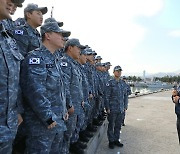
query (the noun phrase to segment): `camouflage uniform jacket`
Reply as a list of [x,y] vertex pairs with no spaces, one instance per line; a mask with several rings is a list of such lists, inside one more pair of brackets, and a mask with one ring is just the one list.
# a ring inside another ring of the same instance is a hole
[[30,25],[26,23],[25,25],[22,25],[18,27],[14,30],[14,36],[16,40],[21,52],[24,55],[22,56],[26,56],[29,51],[35,50],[35,49],[40,47],[41,43],[41,40],[39,32],[35,29],[33,29]]
[[62,70],[66,76],[67,81],[66,84],[67,92],[66,90],[67,96],[71,97],[68,99],[73,103],[66,105],[70,107],[72,105],[74,106],[75,112],[77,115],[80,111],[80,110],[83,100],[84,102],[83,97],[82,78],[82,75],[78,65],[78,62],[76,61],[66,54],[62,58],[61,66]]
[[121,80],[117,81],[115,78],[111,78],[113,79],[110,79],[106,85],[106,92],[105,107],[106,109],[110,109],[110,112],[122,112],[120,113],[124,112],[125,109],[124,98],[126,92],[125,89],[126,88],[124,83],[125,82]]
[[[53,133],[66,130],[63,118],[66,111],[65,88],[59,67],[55,59],[55,57],[43,44],[40,48],[33,51],[29,53],[25,59],[22,64],[21,79],[21,84],[24,106],[25,111],[24,114],[24,121],[27,127],[30,134],[34,135],[38,134],[38,135],[46,133]],[[56,121],[57,125],[52,129],[47,129],[47,126],[53,122]]]
[[17,47],[15,40],[12,38],[11,34],[6,31],[5,30],[1,22],[0,24],[0,143],[2,142],[6,142],[10,140],[14,139],[16,133],[17,127],[17,103],[16,105],[19,86],[19,78],[20,66],[20,62],[23,58],[23,57],[18,50]]

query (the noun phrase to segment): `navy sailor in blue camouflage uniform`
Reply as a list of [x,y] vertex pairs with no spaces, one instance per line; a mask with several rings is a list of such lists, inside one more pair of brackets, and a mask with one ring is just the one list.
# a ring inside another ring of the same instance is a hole
[[126,112],[128,108],[128,98],[130,94],[131,96],[131,89],[129,84],[128,84],[125,76],[123,76],[122,79],[124,82],[126,89],[125,90],[125,94],[124,101],[125,109],[122,120],[122,126],[125,126],[125,121],[124,123],[125,120]]
[[82,85],[82,75],[80,69],[79,70],[79,65],[77,61],[79,58],[81,49],[85,48],[85,46],[81,45],[78,39],[70,39],[66,42],[65,47],[65,53],[61,60],[62,60],[61,67],[65,75],[67,80],[66,85],[66,92],[68,97],[69,95],[69,101],[66,105],[69,113],[69,119],[66,124],[67,128],[67,130],[64,135],[63,148],[61,153],[66,154],[70,153],[69,152],[70,142],[70,138],[72,142],[72,133],[76,133],[75,132],[77,121],[78,116],[82,110],[82,109],[84,102],[83,92]]
[[106,94],[105,107],[108,114],[108,123],[109,121],[108,127],[107,134],[109,142],[109,148],[113,149],[114,147],[114,145],[121,147],[124,145],[119,141],[120,137],[120,133],[122,121],[122,117],[125,109],[124,103],[125,87],[124,81],[123,81],[120,79],[122,70],[120,66],[115,66],[114,69],[113,74],[114,72],[114,77],[108,81],[108,82],[106,85]]
[[41,28],[42,41],[42,45],[40,48],[33,51],[29,53],[25,59],[22,64],[21,85],[23,93],[24,105],[24,122],[26,126],[28,135],[27,134],[26,147],[26,153],[41,154],[50,154],[48,153],[56,154],[60,154],[60,145],[63,139],[63,135],[66,128],[64,121],[67,117],[66,101],[65,88],[64,83],[62,77],[63,75],[60,71],[59,65],[57,64],[54,53],[58,49],[63,47],[63,37],[66,37],[66,33],[61,29],[59,28],[58,24],[54,22],[55,23],[48,23],[44,24]]
[[17,129],[18,124],[17,109],[17,101],[19,86],[19,78],[20,66],[20,62],[23,58],[23,57],[20,53],[17,47],[16,41],[14,40],[12,35],[6,31],[1,21],[4,19],[11,19],[9,10],[11,9],[11,8],[9,4],[16,3],[21,3],[24,1],[20,0],[13,0],[15,1],[7,0],[0,0],[0,80],[0,133],[0,153],[3,154],[11,154],[12,150],[12,143],[15,137]]

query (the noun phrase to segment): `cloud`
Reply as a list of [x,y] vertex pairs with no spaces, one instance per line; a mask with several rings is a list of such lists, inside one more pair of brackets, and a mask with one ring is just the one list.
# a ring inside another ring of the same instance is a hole
[[180,37],[180,30],[175,30],[170,32],[169,31],[168,36],[175,37]]
[[[148,29],[140,25],[135,22],[135,18],[140,16],[149,17],[156,15],[159,11],[163,8],[164,0],[100,0],[38,0],[31,0],[31,3],[36,3],[40,6],[48,6],[49,12],[43,17],[46,18],[50,16],[50,11],[52,6],[54,6],[54,12],[53,14],[56,19],[64,22],[63,29],[72,31],[71,37],[79,38],[82,44],[87,44],[91,46],[98,54],[102,56],[104,61],[110,61],[114,66],[119,64],[122,65],[125,70],[133,71],[138,68],[131,63],[137,63],[134,58],[134,53],[133,51],[143,39]],[[23,14],[23,9],[19,9],[14,19],[18,17]],[[30,2],[26,1],[25,2],[24,7]]]

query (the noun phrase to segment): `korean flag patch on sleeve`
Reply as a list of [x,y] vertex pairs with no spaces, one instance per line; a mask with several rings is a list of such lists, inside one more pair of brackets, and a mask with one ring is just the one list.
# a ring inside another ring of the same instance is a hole
[[67,67],[67,62],[62,62],[60,65],[64,67]]
[[30,58],[29,60],[29,64],[33,64],[37,65],[40,64],[40,58]]
[[24,31],[22,30],[15,30],[15,34],[19,35],[23,35],[24,33]]

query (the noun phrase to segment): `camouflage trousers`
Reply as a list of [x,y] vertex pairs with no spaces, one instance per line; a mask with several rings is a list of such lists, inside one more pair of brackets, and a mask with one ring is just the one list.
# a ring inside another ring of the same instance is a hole
[[87,100],[84,105],[84,107],[85,115],[84,122],[81,128],[82,131],[85,130],[88,124],[88,122],[90,115],[92,111],[90,110],[92,110],[90,104],[89,106],[89,102]]
[[120,138],[120,133],[122,121],[122,114],[124,113],[116,112],[110,112],[110,115],[109,113],[107,118],[109,123],[108,122],[108,127],[107,134],[109,142],[111,142],[118,141]]
[[179,145],[180,143],[180,118],[178,116],[177,119],[177,129],[179,140]]
[[26,141],[26,147],[25,154],[61,154],[60,149],[61,146],[60,145],[62,144],[64,131],[61,132],[52,134],[46,134],[39,136],[29,136],[28,134]]
[[11,154],[12,152],[12,142],[14,141],[10,141],[6,142],[0,143],[0,154]]
[[70,115],[68,120],[66,121],[66,125],[67,129],[64,133],[63,144],[62,142],[61,148],[62,146],[61,150],[61,154],[69,154],[70,140],[72,136],[72,134],[75,130],[77,121],[77,114],[74,114]]
[[83,108],[81,108],[80,112],[77,116],[77,120],[76,127],[73,133],[72,132],[71,142],[70,140],[71,144],[72,144],[78,141],[79,137],[79,133],[83,126],[85,119],[85,112]]
[[124,124],[126,114],[126,110],[124,113],[123,111],[122,118],[122,124]]

